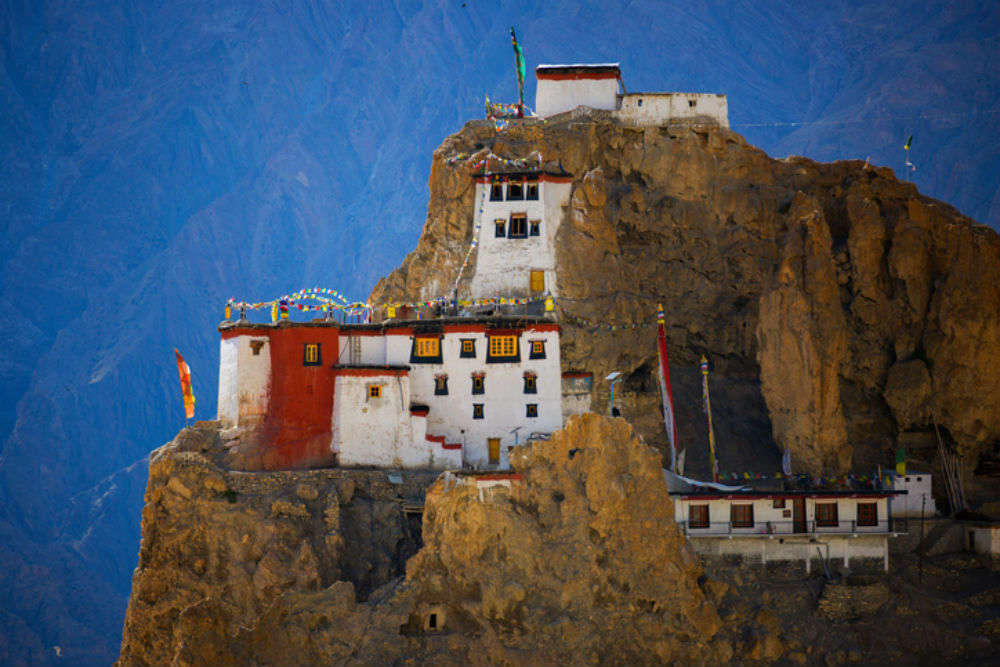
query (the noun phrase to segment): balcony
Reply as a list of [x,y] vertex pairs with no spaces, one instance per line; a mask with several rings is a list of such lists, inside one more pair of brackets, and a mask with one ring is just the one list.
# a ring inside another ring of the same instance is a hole
[[792,521],[757,521],[749,525],[745,523],[731,521],[702,523],[691,525],[689,521],[677,522],[686,536],[693,537],[725,538],[738,537],[753,537],[768,538],[801,535],[859,535],[884,534],[906,532],[905,526],[893,526],[891,519],[884,519],[876,522],[861,525],[855,520],[844,520],[828,524],[814,520],[798,522]]

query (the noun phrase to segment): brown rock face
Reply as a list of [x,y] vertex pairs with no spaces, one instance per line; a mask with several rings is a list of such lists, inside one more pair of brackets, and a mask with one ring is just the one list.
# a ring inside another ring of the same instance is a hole
[[[540,154],[574,174],[573,190],[558,231],[557,264],[565,366],[592,370],[598,378],[613,370],[626,371],[619,407],[647,441],[665,447],[656,386],[655,330],[650,326],[610,330],[585,324],[650,325],[658,302],[665,305],[681,444],[694,474],[707,474],[706,438],[697,361],[704,352],[714,365],[710,383],[722,471],[777,470],[780,448],[790,448],[795,469],[820,474],[890,462],[900,434],[927,434],[936,422],[971,465],[1000,442],[1000,374],[992,371],[1000,360],[1000,240],[996,233],[895,179],[891,171],[855,161],[821,164],[802,158],[773,160],[734,133],[718,128],[683,127],[637,128],[618,126],[600,113],[578,111],[544,123],[529,121],[499,134],[481,122],[470,122],[436,151],[431,172],[428,217],[417,249],[373,290],[373,303],[448,295],[471,240],[474,184],[470,165],[490,150],[508,159]],[[915,361],[925,364],[927,378],[889,369]],[[607,405],[607,386],[596,381],[594,407]],[[448,160],[462,153],[474,154],[469,160]]]

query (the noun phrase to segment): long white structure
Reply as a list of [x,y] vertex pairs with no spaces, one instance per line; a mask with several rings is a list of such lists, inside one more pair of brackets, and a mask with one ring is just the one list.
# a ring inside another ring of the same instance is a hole
[[537,83],[535,109],[539,117],[546,118],[581,107],[611,111],[613,117],[626,124],[641,126],[657,126],[679,122],[715,124],[725,128],[729,127],[727,97],[723,94],[668,92],[625,92],[618,63],[576,64],[543,64],[536,68]]

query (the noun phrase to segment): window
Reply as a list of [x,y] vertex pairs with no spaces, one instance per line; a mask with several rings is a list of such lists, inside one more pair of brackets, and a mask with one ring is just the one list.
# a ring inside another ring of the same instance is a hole
[[508,238],[526,238],[527,234],[527,215],[523,213],[512,214],[510,218],[510,222],[508,230]]
[[785,504],[785,499],[777,499],[773,500],[773,508],[776,509],[784,509],[786,505]]
[[368,385],[368,398],[373,399],[377,399],[382,397],[382,385],[376,384]]
[[731,523],[733,528],[754,528],[753,504],[733,504],[731,507]]
[[472,376],[472,395],[480,395],[485,393],[485,375],[477,374]]
[[316,366],[321,365],[321,347],[319,343],[307,343],[304,345],[303,360],[303,365],[308,366]]
[[435,382],[434,395],[448,395],[448,375],[435,375]]
[[641,98],[640,97],[637,101],[637,106],[640,107],[641,107],[643,103],[643,99]]
[[540,236],[540,220],[531,220],[529,226],[529,236]]
[[496,182],[491,184],[490,195],[490,201],[503,201],[503,187],[502,183]]
[[526,186],[526,200],[538,200],[539,196],[539,185],[537,181],[529,181]]
[[266,341],[262,340],[251,340],[250,345],[251,349],[254,356],[259,356],[261,348],[262,348]]
[[495,219],[495,237],[500,238],[505,237],[506,233],[506,219]]
[[511,180],[508,182],[507,199],[510,200],[524,200],[524,182],[521,180]]
[[815,506],[816,527],[837,527],[839,524],[837,503],[821,503],[817,502]]
[[692,100],[688,100],[689,108],[695,108],[697,104],[697,100],[690,99]]
[[412,363],[442,363],[440,336],[425,336],[414,337],[410,361]]
[[540,292],[544,291],[545,287],[544,271],[540,270],[531,270],[529,277],[529,289],[533,292]]
[[520,361],[518,339],[518,335],[491,335],[489,339],[487,363],[515,362]]
[[475,339],[461,339],[460,346],[460,358],[476,358]]
[[689,511],[688,528],[710,528],[709,517],[709,505],[689,505]]
[[537,404],[526,404],[526,418],[537,418],[538,414],[538,408]]
[[877,503],[873,502],[857,503],[857,526],[877,526],[878,522]]
[[530,348],[529,359],[542,359],[546,358],[545,347],[545,340],[534,340],[530,342]]
[[537,394],[537,378],[534,374],[530,373],[525,373],[524,378],[524,385],[523,392],[526,394]]
[[484,419],[484,408],[483,404],[473,404],[473,419]]

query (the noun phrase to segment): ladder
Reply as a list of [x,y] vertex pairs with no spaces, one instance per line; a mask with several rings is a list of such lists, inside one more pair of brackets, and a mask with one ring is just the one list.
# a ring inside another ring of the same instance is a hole
[[960,460],[957,454],[948,450],[943,442],[937,422],[935,421],[934,425],[938,446],[938,451],[944,471],[948,497],[952,515],[968,508],[965,497],[960,468]]
[[351,336],[349,339],[349,361],[350,365],[361,365],[361,341],[360,336]]

